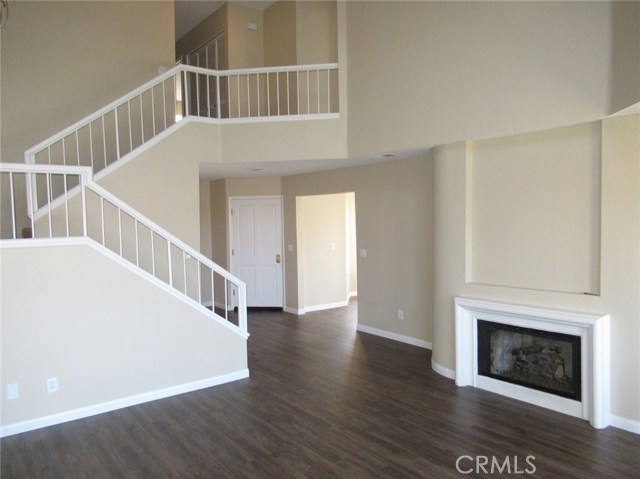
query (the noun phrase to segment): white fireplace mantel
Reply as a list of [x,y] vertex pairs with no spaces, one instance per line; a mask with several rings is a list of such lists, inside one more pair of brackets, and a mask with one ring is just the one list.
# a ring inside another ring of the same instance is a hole
[[[455,302],[456,368],[456,385],[461,386],[473,386],[567,414],[589,420],[594,428],[604,428],[610,424],[610,381],[609,358],[610,354],[609,325],[609,315],[602,315],[538,308],[534,307],[457,297]],[[477,323],[478,319],[504,324],[578,336],[581,338],[581,352],[582,388],[580,401],[569,399],[548,393],[490,378],[478,375],[477,346]]]

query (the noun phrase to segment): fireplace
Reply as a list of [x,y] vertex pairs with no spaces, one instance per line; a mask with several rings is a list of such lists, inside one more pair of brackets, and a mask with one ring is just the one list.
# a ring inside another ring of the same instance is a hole
[[472,386],[587,420],[596,428],[604,428],[610,424],[609,315],[557,310],[465,298],[455,298],[455,329],[456,361],[455,378],[457,386]]
[[581,361],[580,336],[570,335],[509,325],[483,320],[477,320],[477,329],[478,374],[510,383],[516,384],[564,397],[580,401],[581,397]]

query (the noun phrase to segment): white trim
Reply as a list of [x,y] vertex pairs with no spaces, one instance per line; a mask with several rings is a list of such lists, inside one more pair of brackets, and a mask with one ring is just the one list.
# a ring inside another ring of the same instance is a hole
[[113,400],[34,419],[7,425],[0,428],[0,437],[5,437],[17,434],[100,414],[140,404],[215,386],[249,377],[249,369],[245,369],[205,379],[177,385]]
[[325,310],[348,306],[348,300],[342,301],[317,305],[309,306],[304,308],[305,313]]
[[216,309],[225,310],[225,306],[227,311],[233,311],[235,308],[233,304],[229,303],[228,303],[225,305],[225,303],[217,302],[215,302],[215,307]]
[[43,247],[62,246],[76,246],[87,245],[88,241],[86,237],[68,237],[66,238],[43,238],[11,239],[6,239],[0,240],[0,249],[27,248]]
[[236,326],[215,313],[215,312],[202,307],[202,305],[187,295],[152,275],[143,269],[138,267],[132,263],[90,238],[86,238],[86,244],[117,262],[132,272],[150,281],[184,303],[190,306],[200,312],[207,315],[221,325],[246,339],[249,337],[249,333],[244,331],[240,327]]
[[286,306],[284,306],[283,309],[284,312],[291,314],[298,315],[298,316],[306,314],[304,309],[297,309]]
[[443,376],[446,378],[455,380],[456,378],[456,372],[452,369],[446,368],[440,364],[436,363],[431,357],[431,368],[441,376]]
[[33,163],[31,155],[43,149],[49,145],[74,132],[82,127],[106,114],[130,100],[140,95],[159,84],[175,76],[180,75],[184,71],[196,73],[200,73],[216,77],[235,76],[249,74],[301,71],[334,70],[339,72],[339,65],[336,63],[325,63],[327,64],[309,65],[300,65],[277,67],[266,67],[246,69],[226,70],[220,71],[179,64],[124,95],[97,111],[96,111],[29,149],[25,153],[25,163]]
[[358,296],[358,292],[356,291],[351,291],[353,292],[349,292],[349,298],[357,297]]
[[[609,315],[605,315],[557,310],[455,297],[456,385],[477,387],[543,407],[588,420],[594,428],[606,428],[610,423],[610,356]],[[506,324],[577,336],[581,338],[581,349],[582,381],[581,401],[570,400],[556,395],[497,380],[478,374],[477,347],[477,323],[480,319]]]
[[148,81],[142,85],[117,99],[105,106],[45,140],[25,151],[25,163],[34,163],[33,155],[50,145],[71,134],[123,104],[159,84],[180,73],[185,66],[177,65],[164,73]]
[[248,74],[284,72],[288,72],[314,70],[338,70],[338,63],[326,63],[322,64],[293,65],[287,66],[263,67],[241,69],[225,70],[210,70],[199,67],[187,66],[188,69],[192,71],[208,74],[216,74],[221,77],[228,76],[234,76]]
[[168,127],[132,150],[104,168],[100,170],[93,175],[93,181],[97,182],[104,177],[118,169],[159,143],[172,134],[190,123],[194,123],[197,118],[189,116],[184,118]]
[[359,324],[357,327],[357,331],[371,334],[393,340],[431,350],[432,348],[432,343],[426,341],[392,332],[372,327]]
[[445,367],[436,362],[432,359],[431,360],[431,366],[434,371],[439,374],[449,379],[451,379],[455,380],[455,371],[451,369]]
[[324,113],[320,114],[306,114],[254,117],[228,118],[222,119],[199,117],[193,117],[199,119],[206,123],[212,123],[218,125],[238,124],[249,123],[263,123],[267,122],[272,123],[276,122],[293,121],[324,120],[337,120],[341,118],[340,113]]
[[619,416],[611,415],[610,418],[610,425],[617,428],[636,434],[640,434],[640,421],[638,421]]

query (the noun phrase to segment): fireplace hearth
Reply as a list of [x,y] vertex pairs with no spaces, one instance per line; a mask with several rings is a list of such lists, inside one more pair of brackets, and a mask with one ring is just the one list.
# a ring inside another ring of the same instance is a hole
[[488,321],[478,320],[478,374],[496,379],[577,400],[581,399],[580,337],[534,329],[514,326]]

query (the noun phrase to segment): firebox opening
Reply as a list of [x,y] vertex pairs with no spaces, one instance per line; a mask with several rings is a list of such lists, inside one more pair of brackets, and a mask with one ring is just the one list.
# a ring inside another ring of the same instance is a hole
[[576,336],[508,325],[478,319],[478,374],[511,383],[516,384],[579,401],[581,400],[581,364],[580,337]]

